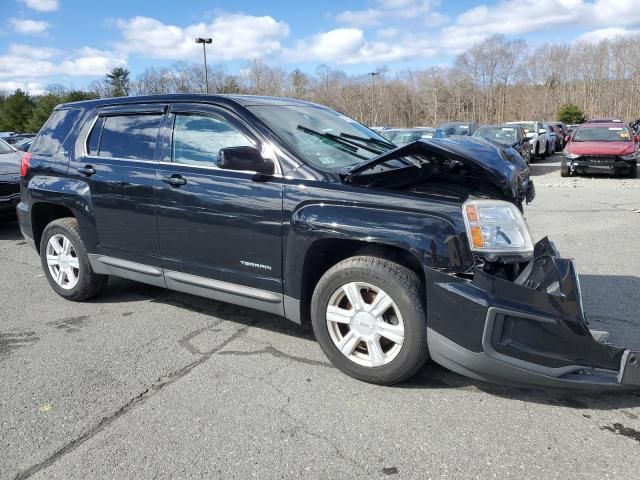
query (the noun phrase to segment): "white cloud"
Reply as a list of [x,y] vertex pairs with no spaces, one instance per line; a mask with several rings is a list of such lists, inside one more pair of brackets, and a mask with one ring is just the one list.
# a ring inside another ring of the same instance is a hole
[[37,82],[6,81],[4,82],[0,82],[0,92],[13,92],[18,89],[20,89],[33,95],[41,95],[46,92],[46,88],[44,84]]
[[97,76],[104,75],[114,67],[126,65],[126,59],[110,52],[93,49],[87,47],[67,53],[54,49],[45,47],[37,47],[20,44],[11,44],[6,53],[0,55],[0,78],[15,79],[31,79],[47,77],[55,75],[78,76]]
[[19,19],[13,18],[9,20],[15,32],[28,35],[31,34],[37,34],[44,33],[50,26],[50,24],[44,21],[37,21],[29,19]]
[[150,58],[181,60],[199,58],[202,53],[201,47],[194,42],[195,37],[213,37],[213,43],[207,46],[207,52],[215,61],[225,60],[248,59],[265,56],[279,52],[282,48],[280,41],[290,33],[287,23],[277,21],[271,16],[255,16],[240,14],[220,14],[210,23],[201,23],[182,27],[165,24],[153,18],[139,16],[129,19],[118,19],[115,24],[121,31],[123,38],[117,48],[126,53],[138,53]]
[[356,28],[340,28],[317,34],[297,42],[293,49],[285,50],[284,57],[291,62],[310,61],[316,61],[324,63],[351,64],[378,64],[406,60],[411,58],[432,56],[435,52],[423,40],[415,38],[405,38],[401,41],[389,43],[382,41],[370,41],[366,39],[363,31]]
[[578,42],[595,43],[605,40],[612,40],[621,37],[640,34],[640,30],[633,30],[617,27],[611,27],[609,28],[605,28],[583,33],[575,40]]
[[59,0],[22,0],[25,5],[29,8],[34,10],[46,12],[49,11],[56,11],[59,7]]
[[346,10],[336,15],[336,20],[347,25],[357,27],[372,27],[387,23],[391,20],[404,19],[419,19],[428,24],[434,26],[442,23],[445,17],[439,13],[432,11],[434,6],[438,5],[440,1],[434,0],[376,0],[372,2],[370,7],[362,10]]
[[518,35],[566,26],[575,28],[586,27],[599,27],[603,29],[615,26],[634,25],[640,23],[640,10],[636,0],[616,0],[614,4],[609,0],[503,0],[494,5],[484,5],[472,8],[460,14],[452,25],[443,29],[441,33],[442,46],[451,50],[463,50],[493,34]]

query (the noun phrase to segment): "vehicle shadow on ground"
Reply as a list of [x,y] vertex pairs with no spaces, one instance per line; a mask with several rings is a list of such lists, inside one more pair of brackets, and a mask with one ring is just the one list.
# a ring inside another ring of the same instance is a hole
[[[640,406],[640,392],[617,391],[603,392],[591,392],[582,390],[540,389],[532,389],[485,383],[468,378],[450,371],[429,361],[418,373],[407,382],[392,388],[476,390],[493,396],[534,403],[566,407],[574,409],[612,410],[632,408]],[[309,325],[300,326],[278,316],[250,309],[187,294],[144,285],[124,279],[112,279],[104,294],[93,301],[97,303],[117,303],[125,301],[138,301],[142,298],[147,298],[154,302],[172,306],[219,319],[276,333],[303,340],[316,341]],[[640,278],[627,276],[581,275],[584,296],[591,295],[592,303],[604,305],[611,288],[637,293],[640,288]],[[625,314],[626,308],[623,304],[619,306],[623,312],[619,316],[622,325],[639,325],[638,321],[630,317],[631,313]],[[618,325],[612,322],[607,329],[615,336]],[[336,369],[336,375],[340,374]]]
[[0,221],[0,240],[22,240],[23,238],[18,225],[17,221]]

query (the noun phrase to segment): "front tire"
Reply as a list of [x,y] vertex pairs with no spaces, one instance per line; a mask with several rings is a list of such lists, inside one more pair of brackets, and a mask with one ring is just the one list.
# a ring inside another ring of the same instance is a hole
[[92,269],[86,249],[80,235],[78,224],[76,218],[63,218],[50,222],[43,232],[40,244],[40,253],[42,266],[47,280],[56,293],[69,300],[76,301],[83,301],[94,297],[103,289],[107,282],[108,276],[95,274]]
[[632,178],[637,178],[637,163],[635,163],[631,165],[629,169],[629,177]]
[[317,340],[324,353],[337,368],[348,375],[359,380],[380,385],[390,385],[402,382],[412,376],[428,359],[426,316],[421,293],[424,287],[419,277],[412,271],[401,265],[381,258],[368,256],[356,256],[340,262],[326,272],[316,286],[311,303],[311,316],[313,329]]

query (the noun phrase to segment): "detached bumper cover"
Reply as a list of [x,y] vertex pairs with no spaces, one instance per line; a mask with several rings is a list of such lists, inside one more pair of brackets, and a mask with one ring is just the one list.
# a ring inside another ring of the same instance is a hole
[[471,281],[433,270],[427,270],[428,340],[431,357],[436,362],[460,374],[484,381],[529,386],[599,389],[631,388],[640,390],[640,352],[605,344],[595,339],[588,327],[583,312],[579,280],[572,260],[560,258],[551,244],[545,239],[537,244],[532,261],[514,282],[500,279],[478,270]]

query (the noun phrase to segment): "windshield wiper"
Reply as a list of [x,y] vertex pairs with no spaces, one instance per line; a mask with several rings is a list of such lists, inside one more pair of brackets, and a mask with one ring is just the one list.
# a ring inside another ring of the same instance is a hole
[[364,137],[345,133],[341,133],[339,136],[368,143],[372,143],[383,147],[387,150],[394,149],[398,146],[388,141],[385,141],[369,137]]
[[311,135],[330,140],[336,144],[346,148],[348,152],[362,159],[367,159],[367,157],[357,154],[357,149],[362,149],[379,155],[383,153],[383,151],[357,142],[341,136],[327,132],[320,132],[298,124],[297,129]]

